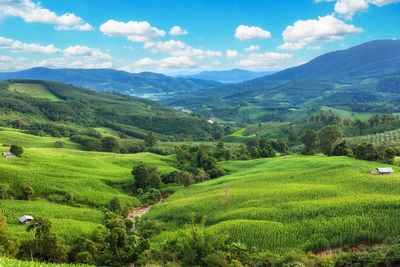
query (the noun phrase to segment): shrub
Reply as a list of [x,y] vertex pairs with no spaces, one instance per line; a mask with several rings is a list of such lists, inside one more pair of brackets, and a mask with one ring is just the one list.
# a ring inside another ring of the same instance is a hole
[[32,200],[33,197],[35,192],[30,183],[27,183],[23,182],[22,184],[21,182],[20,188],[21,194],[21,198],[24,200]]
[[64,148],[65,147],[65,143],[62,141],[57,141],[54,143],[54,147],[57,148]]
[[17,145],[11,145],[10,150],[10,152],[15,154],[17,157],[21,157],[21,155],[22,155],[24,151],[22,147]]
[[9,188],[10,188],[9,184],[5,183],[1,184],[0,185],[0,199],[7,199],[9,195]]
[[115,197],[111,199],[109,205],[109,211],[118,212],[120,212],[122,209],[120,201],[121,200],[117,197]]

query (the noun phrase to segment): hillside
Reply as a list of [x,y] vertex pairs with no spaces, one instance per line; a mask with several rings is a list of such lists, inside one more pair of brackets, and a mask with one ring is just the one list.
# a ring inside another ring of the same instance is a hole
[[[169,105],[182,106],[188,109],[207,116],[220,118],[224,120],[249,121],[248,115],[243,109],[250,109],[256,112],[274,112],[278,109],[282,110],[276,114],[267,116],[263,118],[257,118],[263,121],[281,121],[304,118],[312,107],[319,106],[326,106],[350,112],[377,113],[391,113],[399,111],[400,95],[400,40],[379,40],[369,42],[344,50],[328,53],[318,57],[305,64],[246,82],[226,85],[200,92],[178,94],[172,99],[168,99],[163,102]],[[228,112],[221,112],[221,109],[233,109]]]
[[230,174],[221,178],[192,186],[176,193],[161,204],[154,207],[145,217],[146,219],[159,220],[166,223],[167,231],[155,238],[155,242],[162,242],[169,236],[178,233],[181,228],[190,221],[193,211],[197,222],[206,215],[206,229],[211,232],[228,232],[231,242],[241,242],[250,247],[255,246],[277,252],[282,252],[294,249],[317,251],[340,246],[356,244],[360,242],[381,242],[388,236],[398,236],[400,232],[397,219],[400,214],[398,209],[400,177],[398,168],[394,168],[397,174],[389,176],[374,176],[367,172],[384,165],[345,157],[305,156],[290,155],[288,159],[280,158],[245,161],[224,162],[223,167],[229,170]]
[[44,131],[49,134],[69,137],[73,134],[84,134],[89,135],[93,128],[104,127],[112,129],[128,137],[143,139],[146,134],[151,131],[156,133],[161,138],[165,140],[176,140],[188,138],[196,140],[210,140],[214,138],[212,134],[221,129],[216,125],[211,125],[206,119],[177,113],[171,109],[155,102],[119,94],[94,91],[56,82],[29,80],[7,80],[0,83],[0,109],[2,113],[0,120],[1,126],[10,127],[10,126],[26,130]]
[[149,97],[155,94],[161,94],[202,89],[215,87],[221,84],[214,81],[210,81],[192,78],[174,78],[164,75],[150,72],[134,73],[110,69],[61,69],[39,68],[30,69],[16,72],[6,72],[0,73],[0,80],[11,79],[25,79],[44,80],[61,82],[101,91],[116,92],[124,94],[141,96],[145,95]]
[[184,76],[180,76],[183,78],[200,79],[207,80],[211,80],[223,83],[237,83],[249,80],[251,80],[270,74],[272,74],[272,72],[257,72],[245,70],[237,69],[231,69],[233,70],[213,71],[204,71],[197,74]]

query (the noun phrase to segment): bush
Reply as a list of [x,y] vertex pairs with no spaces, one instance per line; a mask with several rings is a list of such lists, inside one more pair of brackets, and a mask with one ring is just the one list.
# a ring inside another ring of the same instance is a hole
[[24,151],[22,147],[17,145],[11,145],[10,150],[10,152],[15,154],[17,157],[21,157],[21,155],[22,155]]
[[117,197],[115,197],[111,199],[109,205],[109,211],[118,212],[120,212],[122,209],[120,201],[121,200]]
[[62,141],[57,141],[54,143],[54,147],[57,148],[64,148],[65,147],[65,143]]
[[10,188],[9,184],[5,183],[1,184],[0,185],[0,199],[7,199],[9,195],[9,188]]
[[27,183],[23,182],[22,184],[21,182],[20,188],[21,194],[21,198],[24,200],[32,200],[33,197],[35,192],[30,183]]

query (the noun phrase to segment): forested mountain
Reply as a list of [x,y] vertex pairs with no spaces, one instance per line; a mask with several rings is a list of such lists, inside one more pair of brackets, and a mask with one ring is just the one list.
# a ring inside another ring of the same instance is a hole
[[0,80],[9,79],[29,79],[53,81],[61,82],[96,90],[114,92],[140,96],[148,94],[155,94],[195,90],[215,87],[221,84],[217,82],[190,78],[186,79],[182,78],[173,78],[165,75],[149,72],[135,73],[131,73],[123,71],[110,69],[61,69],[39,68],[33,68],[31,69],[15,72],[0,73]]
[[204,71],[197,74],[184,76],[180,76],[183,78],[190,78],[207,80],[211,80],[223,83],[237,83],[249,80],[251,80],[270,74],[274,73],[272,72],[257,72],[245,70],[237,69],[231,69],[233,70],[213,71]]
[[34,131],[42,131],[57,136],[70,136],[74,134],[90,134],[90,129],[97,127],[106,127],[117,131],[124,135],[136,138],[144,138],[149,131],[154,132],[161,138],[165,140],[212,140],[221,129],[215,124],[211,124],[204,118],[177,113],[171,109],[155,102],[125,95],[85,89],[57,82],[30,80],[13,80],[0,82],[0,111],[2,115],[0,119],[0,125]]
[[[171,100],[166,100],[166,104],[181,105],[198,113],[225,119],[249,121],[251,113],[259,114],[255,119],[263,121],[267,120],[287,120],[296,111],[298,115],[302,109],[304,115],[317,106],[327,106],[353,112],[399,112],[400,96],[400,40],[378,40],[365,43],[345,50],[328,53],[318,57],[305,64],[253,80],[235,84],[230,84],[199,92],[183,93]],[[302,117],[294,116],[295,120]]]

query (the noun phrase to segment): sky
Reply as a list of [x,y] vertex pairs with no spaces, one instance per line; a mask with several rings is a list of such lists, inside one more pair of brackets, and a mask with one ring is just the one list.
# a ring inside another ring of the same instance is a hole
[[64,68],[111,68],[133,72],[150,71],[170,74],[179,73],[188,73],[203,70],[223,70],[237,68],[259,71],[264,70],[278,70],[299,65],[327,52],[343,49],[369,41],[379,39],[400,39],[400,0],[212,0],[11,0],[0,0],[0,71],[14,71],[37,67]]

